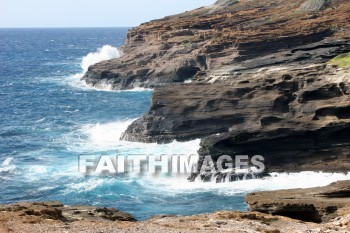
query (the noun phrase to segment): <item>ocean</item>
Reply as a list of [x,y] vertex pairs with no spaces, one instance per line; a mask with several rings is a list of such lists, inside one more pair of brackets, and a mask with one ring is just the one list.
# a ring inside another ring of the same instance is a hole
[[0,29],[0,203],[9,203],[21,201],[36,201],[57,200],[69,205],[89,205],[113,207],[134,214],[136,218],[142,220],[158,214],[171,214],[186,215],[211,212],[218,210],[247,210],[247,206],[244,202],[244,194],[254,191],[309,187],[330,184],[333,180],[350,179],[350,175],[307,172],[292,174],[272,174],[271,178],[263,180],[252,180],[218,184],[197,182],[189,183],[185,177],[121,176],[85,176],[78,171],[78,155],[116,155],[151,154],[155,155],[168,154],[195,154],[199,147],[199,139],[188,142],[175,142],[163,145],[126,142],[118,140],[121,134],[133,120],[149,110],[152,90],[112,91],[107,87],[103,90],[98,90],[85,85],[80,79],[89,66],[100,61],[120,56],[117,47],[123,44],[128,28],[73,28],[71,29]]

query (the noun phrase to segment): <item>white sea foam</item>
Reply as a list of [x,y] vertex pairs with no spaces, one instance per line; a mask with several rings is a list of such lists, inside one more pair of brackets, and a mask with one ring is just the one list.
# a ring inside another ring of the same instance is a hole
[[[126,179],[118,180],[118,182],[126,182],[133,180],[148,189],[154,189],[169,194],[201,192],[215,192],[221,195],[231,195],[262,190],[271,190],[314,187],[327,185],[338,180],[350,180],[350,174],[336,173],[305,172],[299,173],[272,173],[270,177],[263,179],[250,180],[234,182],[220,183],[211,182],[207,183],[203,182],[195,182],[191,183],[187,181],[186,176],[176,177],[152,177],[154,176],[141,177],[137,176]],[[179,142],[175,141],[169,144],[160,145],[155,143],[147,144],[134,142],[120,141],[119,139],[121,135],[131,123],[133,120],[122,121],[104,124],[85,125],[79,129],[79,134],[83,135],[84,141],[78,145],[73,149],[79,151],[87,151],[99,155],[106,151],[112,155],[118,155],[121,151],[124,155],[141,154],[151,154],[155,155],[168,154],[170,155],[175,154],[196,154],[199,147],[200,140],[195,140],[187,142]],[[79,186],[69,187],[74,189],[81,188],[95,189],[103,185],[109,185],[104,182],[98,182],[98,176],[97,180],[93,180]]]
[[128,126],[134,120],[126,120],[128,121],[123,121],[104,124],[96,123],[98,124],[91,124],[85,125],[79,130],[81,134],[86,136],[87,140],[83,142],[82,147],[92,147],[92,149],[99,149],[110,148],[114,148],[118,145],[121,134],[125,131]]
[[90,66],[102,61],[120,57],[122,52],[116,47],[109,45],[105,45],[101,48],[97,49],[97,52],[92,52],[87,55],[83,57],[80,65],[83,72],[78,73],[66,78],[64,81],[73,87],[85,90],[97,91],[101,91],[126,92],[136,92],[153,91],[153,89],[145,88],[134,88],[134,89],[119,91],[121,90],[114,90],[110,84],[100,84],[96,87],[91,86],[85,83],[87,82],[80,80],[88,70]]
[[13,159],[13,157],[9,157],[7,158],[3,161],[2,166],[4,167],[9,165]]
[[113,122],[112,123],[100,124],[101,123],[83,125],[76,133],[77,135],[68,136],[68,141],[71,136],[80,138],[80,142],[71,145],[70,150],[76,151],[80,152],[80,151],[96,153],[108,151],[122,152],[126,154],[152,154],[156,155],[165,154],[196,154],[199,147],[200,140],[194,140],[186,142],[181,142],[173,141],[172,143],[159,145],[155,143],[143,143],[123,141],[119,140],[122,134],[135,119],[129,119],[129,120]]
[[[304,188],[320,186],[324,186],[339,180],[350,180],[350,174],[338,173],[306,172],[298,173],[272,173],[270,177],[263,179],[250,180],[222,183],[208,182],[187,182],[187,175],[181,176],[136,176],[130,176],[122,178],[118,177],[107,179],[97,177],[78,184],[74,183],[68,185],[66,192],[79,192],[85,190],[92,190],[118,183],[136,182],[147,190],[153,191],[157,193],[161,192],[165,195],[173,195],[191,193],[195,193],[212,192],[218,195],[227,196],[239,195],[250,192],[297,188]],[[79,142],[73,145],[70,149],[80,153],[87,153],[98,156],[103,154],[108,155],[117,155],[121,153],[125,155],[142,154],[146,155],[177,154],[196,154],[199,148],[200,140],[194,140],[187,142],[179,142],[175,141],[169,144],[160,145],[153,143],[149,144],[123,141],[119,140],[121,135],[132,122],[133,118],[129,120],[121,121],[103,124],[90,124],[84,125],[75,132],[77,137]],[[77,172],[76,164],[72,164],[71,172]],[[61,175],[67,175],[62,173]]]
[[267,178],[223,183],[207,182],[188,182],[184,176],[180,177],[176,177],[158,178],[160,177],[148,178],[143,180],[139,180],[141,184],[149,189],[155,189],[155,191],[173,195],[178,194],[194,193],[213,192],[219,195],[226,196],[232,196],[237,194],[241,194],[258,191],[270,191],[283,189],[304,188],[316,187],[321,186],[325,186],[333,182],[341,180],[350,180],[350,174],[338,173],[307,172],[301,172],[299,173],[271,173],[272,177]]
[[118,48],[114,47],[110,45],[105,45],[101,48],[100,48],[95,52],[90,53],[84,57],[83,57],[81,65],[82,68],[84,73],[88,70],[89,66],[90,66],[102,61],[107,60],[114,58],[120,57],[121,54]]
[[12,173],[16,168],[16,166],[11,164],[12,160],[13,162],[13,157],[9,157],[5,159],[2,163],[0,167],[0,174],[5,173],[5,174],[10,173]]
[[90,179],[86,181],[79,183],[75,183],[67,184],[67,191],[65,192],[72,192],[72,191],[80,193],[81,192],[87,192],[95,189],[104,185],[106,185],[106,181],[105,179],[101,179],[96,177],[97,178]]
[[[110,45],[104,45],[103,47],[99,48],[98,48],[96,52],[92,52],[83,57],[80,65],[82,70],[81,72],[76,74],[69,77],[64,81],[66,81],[72,86],[76,88],[84,89],[88,89],[97,90],[92,88],[83,81],[80,80],[87,71],[90,66],[102,61],[120,57],[121,53],[117,47],[114,47]],[[107,91],[111,88],[107,87],[105,88]]]
[[114,186],[120,184],[129,185],[135,182],[149,192],[160,193],[165,196],[170,195],[183,195],[197,193],[205,193],[210,192],[220,196],[231,196],[240,195],[252,192],[261,191],[269,191],[285,189],[304,188],[316,187],[321,186],[325,186],[333,182],[341,180],[349,180],[350,176],[342,173],[303,172],[286,174],[288,173],[273,174],[272,177],[264,179],[251,180],[223,183],[217,183],[211,182],[207,183],[203,182],[196,182],[192,183],[187,181],[185,176],[181,177],[139,177],[139,176],[124,178],[117,177],[108,179],[97,177],[87,180],[83,182],[67,184],[67,188],[66,193],[75,192],[87,192],[107,186]]

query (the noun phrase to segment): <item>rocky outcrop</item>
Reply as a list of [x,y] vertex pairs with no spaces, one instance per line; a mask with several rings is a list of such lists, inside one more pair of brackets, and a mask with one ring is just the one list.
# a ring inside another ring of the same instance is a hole
[[[228,132],[235,125],[247,128],[257,124],[256,120],[261,120],[263,126],[270,125],[269,121],[277,114],[283,113],[284,117],[280,116],[276,117],[275,122],[280,118],[289,119],[298,117],[306,112],[302,109],[312,106],[316,112],[316,105],[338,103],[340,99],[346,105],[348,94],[347,90],[350,79],[347,70],[340,70],[335,67],[323,65],[326,61],[340,53],[350,51],[350,41],[324,41],[299,47],[267,56],[254,58],[240,63],[240,66],[228,66],[211,72],[209,76],[199,76],[192,84],[179,84],[157,89],[153,94],[150,112],[133,123],[121,138],[132,141],[155,142],[162,143],[171,141],[175,139],[182,141],[207,136],[218,133]],[[343,84],[344,91],[337,88],[327,96],[327,84],[329,89]],[[310,120],[316,115],[311,110],[307,113]],[[321,92],[325,92],[324,96],[319,96]],[[288,105],[295,101],[295,106]],[[308,97],[304,100],[305,95],[314,97]]]
[[317,11],[325,9],[325,8],[330,4],[331,0],[307,0],[306,2],[302,4],[300,8],[301,10],[312,11]]
[[280,50],[320,41],[329,36],[336,38],[344,38],[348,36],[349,8],[349,2],[345,0],[333,1],[324,11],[303,11],[299,9],[305,0],[301,0],[290,2],[279,0],[252,1],[248,0],[236,1],[222,0],[211,6],[204,7],[188,12],[145,23],[129,31],[126,42],[121,48],[123,55],[119,58],[106,61],[91,66],[83,78],[88,84],[97,87],[109,86],[115,89],[129,89],[137,87],[145,87],[152,88],[186,81],[191,79],[196,75],[201,75],[226,65],[232,65],[236,66],[238,62],[274,53]]
[[318,222],[327,222],[346,213],[350,213],[350,181],[339,181],[328,185],[330,186],[305,189],[282,190],[278,191],[260,192],[248,194],[246,197],[246,201],[249,205],[251,210],[266,213],[285,216],[305,221]]
[[126,43],[122,46],[123,54],[120,58],[102,62],[91,67],[83,79],[88,83],[95,86],[107,84],[115,89],[127,89],[135,87],[157,87],[154,92],[150,111],[130,125],[120,139],[132,141],[166,143],[176,140],[183,141],[202,137],[200,156],[211,154],[215,157],[223,154],[232,155],[243,154],[264,156],[268,171],[294,171],[307,170],[348,171],[350,167],[350,104],[349,99],[350,81],[349,70],[339,68],[328,63],[332,58],[350,51],[349,23],[350,19],[350,2],[345,0],[329,1],[309,1],[301,0],[290,2],[279,0],[243,1],[217,1],[214,5],[143,24],[129,31]]
[[[241,154],[265,156],[266,171],[300,171],[304,170],[327,171],[348,171],[350,167],[350,101],[349,97],[350,79],[349,70],[330,65],[328,61],[340,54],[350,52],[350,39],[342,31],[350,25],[343,20],[348,17],[343,14],[341,9],[350,9],[349,3],[344,1],[327,2],[328,7],[320,11],[300,11],[291,18],[282,13],[288,9],[292,12],[295,6],[301,7],[302,2],[295,2],[293,6],[277,1],[264,1],[264,5],[259,7],[256,1],[241,1],[231,7],[225,7],[225,11],[235,12],[230,18],[214,20],[210,17],[210,25],[222,25],[222,31],[237,24],[236,15],[242,15],[246,21],[241,23],[241,31],[231,34],[243,36],[244,40],[234,42],[227,39],[219,40],[218,44],[203,45],[201,54],[206,57],[206,68],[198,71],[190,84],[178,83],[155,89],[150,111],[130,125],[120,139],[132,141],[167,143],[174,140],[183,141],[202,137],[200,152],[200,156],[211,155],[215,158],[223,154],[232,156]],[[256,16],[246,16],[248,9],[252,10],[261,17],[277,11],[277,7],[282,21],[266,23],[266,19],[258,24]],[[308,29],[304,31],[295,29],[294,24],[301,26],[308,22]],[[337,21],[338,29],[331,28],[332,22]],[[216,13],[201,13],[203,18]],[[267,31],[259,31],[257,25]],[[170,22],[176,18],[169,17]],[[252,27],[260,32],[252,31]],[[257,9],[264,9],[263,13]],[[189,16],[185,14],[184,19]]]
[[11,213],[15,216],[20,216],[25,223],[31,223],[29,224],[39,223],[45,220],[48,220],[64,222],[72,222],[82,220],[82,219],[92,221],[124,221],[131,222],[136,221],[134,217],[130,214],[125,212],[120,211],[114,208],[97,207],[79,206],[66,206],[56,201],[52,201],[50,202],[23,202],[12,204],[0,205],[0,213]]
[[[272,66],[243,70],[222,70],[222,74],[211,76],[195,83],[174,85],[155,90],[150,112],[131,124],[123,135],[122,139],[134,141],[166,143],[175,139],[181,141],[197,138],[203,138],[201,143],[200,156],[210,155],[214,156],[227,155],[263,155],[268,171],[298,171],[305,170],[346,171],[350,170],[350,129],[350,101],[349,97],[350,83],[349,70],[322,64],[311,65],[298,63],[286,65]],[[261,63],[257,62],[246,62],[260,67]]]
[[[106,213],[106,208],[84,207],[72,207],[66,210],[60,203],[53,202],[49,203],[31,203],[13,204],[4,206],[0,205],[0,233],[47,232],[75,232],[87,233],[106,232],[126,233],[135,232],[168,232],[172,233],[185,232],[191,233],[214,232],[234,232],[241,233],[245,232],[258,233],[281,233],[288,229],[288,232],[313,232],[317,233],[328,232],[348,233],[350,225],[350,218],[349,211],[345,212],[339,212],[339,216],[328,223],[317,224],[310,222],[305,222],[282,216],[276,216],[264,213],[256,212],[220,211],[214,213],[210,213],[190,216],[160,215],[156,216],[144,221],[111,221],[102,217],[97,217],[98,213]],[[69,221],[61,218],[68,215]]]

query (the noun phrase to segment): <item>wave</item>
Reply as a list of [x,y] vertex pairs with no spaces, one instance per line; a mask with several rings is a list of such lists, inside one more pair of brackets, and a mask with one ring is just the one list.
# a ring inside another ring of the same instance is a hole
[[12,160],[13,162],[13,157],[9,157],[5,159],[2,163],[0,167],[0,175],[5,174],[5,175],[13,172],[16,168],[16,166],[15,165],[11,165]]
[[98,48],[96,52],[92,52],[87,55],[83,57],[80,65],[82,72],[67,77],[65,81],[70,85],[75,88],[86,90],[98,91],[119,92],[138,92],[153,91],[153,89],[143,88],[136,88],[128,90],[113,90],[112,86],[109,84],[102,85],[101,83],[98,87],[89,86],[86,82],[81,79],[88,70],[90,66],[102,61],[109,60],[115,58],[121,57],[121,51],[116,47],[109,45],[104,45],[102,48]]
[[81,65],[82,68],[84,73],[88,70],[89,66],[90,66],[102,61],[120,57],[121,55],[121,53],[118,48],[114,47],[110,45],[105,45],[101,48],[98,48],[96,52],[89,53],[89,54],[84,57],[83,57]]
[[[266,191],[283,189],[302,188],[306,188],[320,186],[324,186],[339,180],[350,180],[350,174],[338,173],[308,172],[302,172],[298,173],[271,173],[271,177],[263,179],[248,180],[224,183],[206,182],[187,182],[187,175],[177,176],[131,176],[109,180],[109,182],[116,183],[135,182],[147,189],[153,189],[169,194],[202,192],[214,192],[223,195],[233,195],[239,193],[244,193],[258,191]],[[72,149],[76,151],[92,153],[93,155],[100,156],[101,154],[110,155],[115,155],[119,154],[128,155],[138,154],[151,155],[149,154],[157,155],[166,154],[170,155],[177,154],[196,155],[199,148],[200,139],[187,142],[179,142],[175,141],[169,144],[157,144],[153,143],[147,144],[143,143],[123,141],[119,140],[120,136],[133,121],[134,119],[127,120],[103,124],[100,123],[84,125],[77,131],[81,139],[81,143],[77,144]],[[92,188],[99,188],[107,184],[103,182],[98,182]],[[92,187],[90,181],[86,186]],[[97,180],[103,178],[96,177]]]
[[150,88],[142,88],[140,87],[131,89],[123,90],[114,90],[112,87],[112,85],[108,84],[103,85],[101,84],[97,87],[86,84],[86,82],[82,80],[80,80],[83,75],[84,74],[77,74],[72,76],[67,79],[68,83],[75,88],[81,89],[87,91],[95,91],[114,92],[118,93],[131,92],[151,92],[154,90]]
[[350,174],[340,173],[332,173],[316,172],[304,171],[306,172],[294,173],[270,173],[271,177],[263,179],[247,180],[223,183],[203,182],[197,182],[191,183],[183,180],[183,178],[174,178],[159,180],[165,188],[163,191],[176,192],[201,192],[210,190],[214,190],[224,195],[232,195],[238,193],[244,193],[258,191],[270,191],[283,189],[306,188],[329,185],[330,183],[341,180],[350,180]]
[[[304,188],[308,188],[328,185],[333,182],[341,180],[350,180],[350,174],[338,173],[306,172],[301,172],[299,173],[272,173],[272,177],[265,179],[249,180],[225,183],[220,183],[188,182],[184,176],[180,177],[161,177],[147,176],[145,177],[133,176],[109,178],[97,177],[91,177],[76,183],[71,183],[66,185],[65,193],[88,192],[95,190],[108,189],[108,187],[120,187],[131,188],[140,187],[148,193],[162,194],[160,196],[188,195],[197,194],[212,193],[219,196],[240,196],[248,193],[260,191],[270,191],[286,189]],[[304,178],[308,176],[308,180]]]
[[13,157],[10,157],[6,158],[2,164],[2,167],[8,166],[11,162],[13,159]]
[[77,130],[66,136],[67,142],[75,142],[74,144],[70,144],[69,150],[79,152],[83,151],[86,152],[90,152],[96,154],[101,154],[101,152],[111,151],[111,153],[120,152],[127,154],[152,154],[156,155],[165,154],[196,154],[199,147],[200,139],[186,142],[177,142],[176,140],[168,144],[144,143],[124,141],[120,141],[120,136],[135,119],[125,120],[119,121],[101,124],[101,123],[83,125]]
[[92,52],[83,57],[80,64],[81,70],[81,72],[75,74],[67,77],[62,83],[67,84],[75,88],[87,90],[95,90],[102,91],[100,90],[110,91],[110,87],[101,88],[101,89],[94,88],[86,84],[86,82],[81,80],[81,79],[88,70],[90,66],[102,61],[109,60],[115,58],[121,57],[121,53],[119,49],[110,45],[104,45],[103,47],[99,48],[98,48],[96,52]]

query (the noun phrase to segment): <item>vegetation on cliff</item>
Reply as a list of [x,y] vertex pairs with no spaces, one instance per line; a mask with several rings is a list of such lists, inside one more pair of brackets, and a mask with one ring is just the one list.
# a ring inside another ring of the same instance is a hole
[[329,63],[335,65],[336,65],[342,68],[350,68],[350,53],[346,53],[348,54],[343,54],[339,55],[331,60]]

